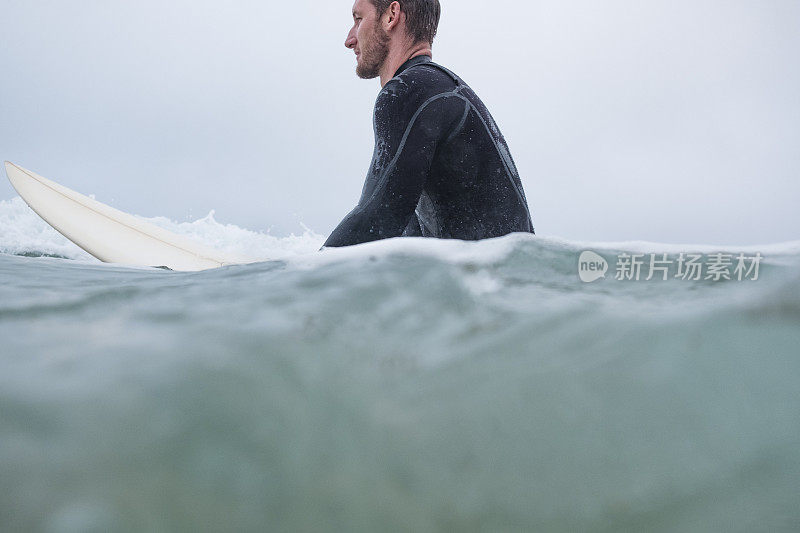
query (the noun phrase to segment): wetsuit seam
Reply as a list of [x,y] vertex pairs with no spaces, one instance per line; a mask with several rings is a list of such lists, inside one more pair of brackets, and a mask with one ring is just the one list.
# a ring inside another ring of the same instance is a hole
[[489,137],[492,141],[498,156],[501,160],[507,176],[519,200],[526,206],[527,202],[513,179],[513,174],[505,159],[502,154],[502,152],[488,125],[477,108],[473,104],[469,99],[458,93],[453,91],[448,95],[452,95],[465,101],[468,107],[474,111],[481,121]]
[[506,160],[501,151],[498,143],[480,112],[472,103],[471,101],[460,95],[455,95],[464,99],[475,112],[481,121],[497,152],[497,154],[500,158],[506,171],[507,177],[511,183],[512,187],[523,205],[527,205],[527,202],[513,178],[513,174]]
[[[459,124],[450,135],[445,142],[448,143],[452,141],[452,139],[462,131],[464,127],[470,111],[470,106],[468,101],[465,101],[465,109],[463,115]],[[460,96],[459,93],[458,95],[454,90],[455,96]]]
[[452,91],[447,93],[441,93],[432,97],[427,100],[420,106],[412,117],[405,131],[396,153],[390,163],[389,163],[379,179],[371,196],[363,205],[367,205],[373,202],[385,184],[389,175],[396,165],[404,149],[412,128],[419,117],[426,107],[436,100],[452,96],[463,99],[464,97]]

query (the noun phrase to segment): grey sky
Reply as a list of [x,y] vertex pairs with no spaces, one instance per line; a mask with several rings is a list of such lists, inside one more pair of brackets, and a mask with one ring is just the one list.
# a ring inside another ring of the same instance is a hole
[[[279,235],[301,231],[300,222],[326,235],[357,202],[372,151],[371,113],[379,84],[355,78],[353,54],[342,46],[351,22],[349,1],[85,1],[3,0],[3,28],[0,34],[0,159],[7,159],[121,209],[147,216],[163,215],[179,221],[217,209],[217,220]],[[482,97],[502,128],[522,176],[538,232],[578,240],[645,240],[678,243],[757,244],[800,239],[800,60],[800,0],[510,1],[442,0],[443,16],[434,59],[459,73]],[[15,196],[7,180],[1,180],[0,200]]]

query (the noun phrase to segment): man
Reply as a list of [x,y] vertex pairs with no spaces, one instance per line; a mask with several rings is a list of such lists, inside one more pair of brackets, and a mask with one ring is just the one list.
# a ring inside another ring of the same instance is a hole
[[373,158],[358,206],[344,219],[327,240],[325,247],[338,247],[401,236],[418,236],[470,240],[492,238],[515,232],[535,232],[520,179],[506,143],[491,115],[477,96],[458,76],[432,62],[432,45],[440,18],[439,0],[356,0],[353,10],[354,24],[344,45],[354,50],[357,60],[357,76],[366,79],[380,78],[382,89],[376,101],[374,116],[375,146]]

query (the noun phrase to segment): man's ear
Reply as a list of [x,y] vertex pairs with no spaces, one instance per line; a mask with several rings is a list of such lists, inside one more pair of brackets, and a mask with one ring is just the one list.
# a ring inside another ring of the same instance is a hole
[[400,22],[401,15],[402,13],[400,5],[398,1],[395,1],[390,4],[384,16],[384,21],[386,25],[386,30],[389,31],[395,28]]

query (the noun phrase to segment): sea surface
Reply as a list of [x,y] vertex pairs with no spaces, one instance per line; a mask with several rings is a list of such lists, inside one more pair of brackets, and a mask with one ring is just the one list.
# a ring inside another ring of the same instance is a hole
[[[281,239],[217,222],[213,215],[185,224],[157,218],[153,222],[222,249],[264,258],[264,262],[196,273],[100,264],[53,231],[17,199],[0,202],[0,529],[4,532],[208,531],[343,532],[524,532],[779,532],[800,531],[800,242],[751,247],[681,246],[648,243],[590,244],[521,234],[479,243],[405,239],[319,252],[323,237],[310,232]],[[757,279],[683,280],[672,270],[667,279],[616,280],[620,255],[652,254],[701,253],[707,262],[715,252],[763,256]],[[578,276],[580,254],[591,249],[610,264],[605,277],[586,284]]]

